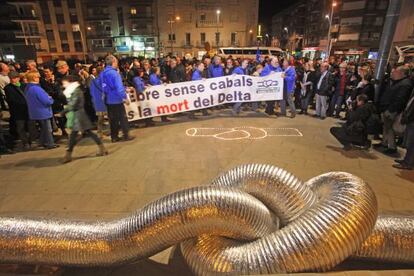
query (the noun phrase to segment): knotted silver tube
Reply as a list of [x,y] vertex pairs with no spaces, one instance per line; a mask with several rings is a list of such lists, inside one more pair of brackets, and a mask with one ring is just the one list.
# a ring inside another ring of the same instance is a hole
[[191,269],[197,274],[248,274],[329,270],[349,257],[375,260],[414,263],[414,216],[380,216],[377,221],[377,201],[371,188],[358,177],[342,172],[332,172],[315,177],[304,183],[284,170],[270,165],[250,164],[231,169],[212,181],[209,186],[202,186],[175,192],[153,202],[129,216],[111,221],[93,222],[61,220],[14,218],[0,218],[0,261],[4,263],[44,264],[88,266],[108,265],[129,262],[150,256],[173,245],[181,243],[181,250]]

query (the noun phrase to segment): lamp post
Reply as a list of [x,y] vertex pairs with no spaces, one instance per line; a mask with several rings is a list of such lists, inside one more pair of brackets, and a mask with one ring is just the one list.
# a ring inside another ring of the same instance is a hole
[[331,30],[333,18],[334,8],[335,6],[336,8],[337,4],[335,1],[333,1],[331,7],[330,15],[326,15],[325,18],[329,19],[329,26],[327,40],[327,49],[326,54],[327,52],[327,58],[329,59],[331,48]]
[[[73,32],[79,32],[82,46],[82,49],[84,60],[85,65],[87,63],[86,52],[87,49],[86,48],[87,45],[86,45],[83,33],[81,28],[79,24],[73,24],[72,27]],[[86,28],[89,30],[92,28],[88,27]]]
[[290,49],[290,42],[289,35],[289,31],[287,27],[284,27],[284,31],[286,32],[287,38],[287,45],[286,45],[289,51]]
[[[173,53],[173,42],[174,44],[173,37],[173,24],[180,20],[180,17],[178,16],[175,17],[175,19],[171,16],[170,20],[168,20],[168,22],[170,25],[170,36],[169,34],[170,42],[170,49],[172,55]],[[175,41],[175,36],[174,39]]]
[[217,17],[216,26],[216,40],[217,54],[219,51],[219,21],[221,12],[222,11],[218,10],[216,12]]

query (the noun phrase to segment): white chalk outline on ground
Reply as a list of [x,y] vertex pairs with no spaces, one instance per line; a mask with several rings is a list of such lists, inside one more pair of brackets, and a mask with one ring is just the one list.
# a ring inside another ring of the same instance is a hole
[[[190,137],[212,137],[221,140],[227,140],[225,141],[234,140],[244,140],[242,139],[254,140],[263,139],[267,137],[303,137],[303,134],[296,128],[262,128],[247,126],[240,126],[242,127],[222,128],[190,128],[186,130],[186,135]],[[296,134],[277,134],[273,135],[268,133],[275,130],[277,131],[284,130],[292,130],[296,132]],[[219,137],[232,132],[237,132],[243,135],[240,137],[229,138],[223,137]],[[247,129],[252,129],[261,131],[264,134],[261,136],[253,137],[251,133]],[[222,131],[214,134],[201,134],[203,130]]]

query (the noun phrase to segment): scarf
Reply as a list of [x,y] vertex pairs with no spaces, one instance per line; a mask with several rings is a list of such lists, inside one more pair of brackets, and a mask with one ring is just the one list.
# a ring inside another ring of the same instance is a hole
[[72,82],[74,83],[70,83],[65,89],[64,92],[63,92],[67,99],[70,99],[71,96],[76,89],[80,86],[79,82]]

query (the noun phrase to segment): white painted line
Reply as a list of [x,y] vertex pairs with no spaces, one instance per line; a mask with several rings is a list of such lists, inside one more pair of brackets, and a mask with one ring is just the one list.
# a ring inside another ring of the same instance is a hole
[[186,135],[190,137],[211,137],[216,139],[229,141],[234,140],[254,140],[263,139],[269,137],[303,137],[303,135],[298,129],[294,128],[262,128],[247,126],[240,126],[242,127],[222,128],[190,128],[186,130]]

